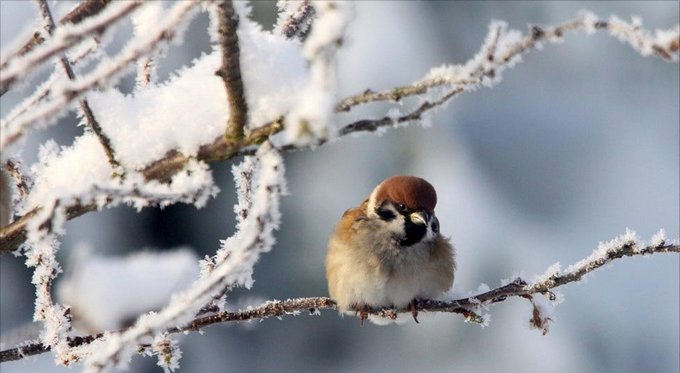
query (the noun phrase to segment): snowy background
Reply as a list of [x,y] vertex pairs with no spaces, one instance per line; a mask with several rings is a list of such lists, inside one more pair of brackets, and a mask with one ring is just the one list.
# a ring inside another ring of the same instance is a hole
[[[432,118],[430,129],[416,126],[375,135],[351,136],[316,150],[285,154],[289,195],[282,200],[283,221],[274,250],[264,255],[255,268],[256,283],[250,291],[235,290],[228,300],[234,309],[270,299],[327,294],[323,264],[327,239],[344,209],[358,204],[380,180],[395,174],[414,174],[428,179],[439,191],[438,213],[443,233],[450,235],[458,250],[457,291],[468,292],[483,283],[493,286],[519,272],[530,278],[558,260],[565,266],[586,257],[599,243],[632,228],[645,240],[662,227],[670,239],[679,237],[679,65],[642,56],[608,35],[569,34],[564,43],[529,53],[496,87],[462,95]],[[483,329],[455,315],[439,314],[402,327],[359,326],[357,318],[340,318],[333,312],[237,325],[214,326],[181,338],[182,372],[226,370],[353,371],[476,371],[571,372],[575,371],[668,372],[680,370],[679,261],[676,255],[657,255],[648,259],[625,259],[588,277],[588,282],[561,288],[566,301],[555,309],[555,323],[546,337],[528,327],[530,304],[514,299],[491,309],[491,326]],[[357,15],[339,56],[341,96],[408,83],[422,77],[430,68],[445,63],[461,63],[472,57],[482,43],[491,19],[504,19],[511,27],[523,30],[527,23],[555,24],[574,17],[585,7],[602,17],[639,15],[647,28],[668,28],[678,24],[678,2],[548,2],[544,3],[456,2],[379,2],[357,4]],[[211,165],[221,193],[201,210],[185,205],[137,213],[127,206],[83,216],[67,224],[60,257],[67,275],[90,257],[119,257],[144,250],[173,250],[182,246],[178,260],[210,254],[233,231],[235,195],[229,163]],[[0,256],[0,332],[4,334],[31,320],[34,291],[22,259]],[[161,80],[209,48],[205,13],[193,20],[184,45],[170,49],[158,72]],[[3,45],[31,26],[36,13],[29,1],[0,1],[1,41]],[[49,137],[66,146],[82,131],[73,115],[30,139],[22,151],[28,162],[36,161],[37,146]],[[1,372],[58,371],[49,355],[3,364]],[[254,18],[269,28],[275,19],[275,6],[267,2],[254,2]],[[158,371],[155,359],[135,357],[132,372]],[[11,91],[1,98],[0,114],[5,115],[22,95]],[[135,78],[131,75],[120,83],[123,92],[131,92]],[[385,114],[377,104],[373,111],[362,110],[358,113]],[[120,286],[139,280],[116,278]],[[70,6],[61,4],[55,13],[62,14]],[[192,278],[192,273],[182,273],[177,278]],[[115,39],[109,48],[120,49]]]

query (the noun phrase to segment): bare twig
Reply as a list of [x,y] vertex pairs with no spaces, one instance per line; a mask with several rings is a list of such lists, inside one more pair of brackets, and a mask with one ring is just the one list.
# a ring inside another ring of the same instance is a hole
[[248,109],[244,93],[244,89],[241,75],[239,42],[237,32],[239,20],[238,16],[235,11],[231,0],[223,0],[216,4],[219,22],[218,27],[219,38],[222,55],[222,64],[215,74],[221,77],[225,85],[229,106],[229,116],[225,132],[225,136],[228,140],[237,141],[243,137],[244,133],[244,129],[248,116]]
[[[475,322],[481,321],[474,311],[489,305],[505,301],[512,297],[518,297],[530,299],[533,294],[547,294],[551,298],[551,290],[573,282],[579,281],[584,275],[625,256],[639,256],[663,253],[680,253],[680,245],[661,242],[640,246],[636,241],[620,240],[601,253],[601,247],[593,253],[605,255],[594,255],[578,263],[562,273],[557,273],[533,284],[528,284],[519,278],[510,283],[477,295],[450,301],[422,300],[416,303],[417,310],[427,312],[458,313]],[[213,324],[237,321],[245,321],[290,315],[295,315],[301,312],[307,312],[314,314],[321,310],[337,308],[335,302],[328,297],[311,297],[277,301],[269,301],[258,307],[236,312],[222,312],[207,316],[197,318],[183,326],[167,329],[168,333],[175,333],[199,330]],[[36,343],[27,343],[22,346],[0,351],[0,362],[19,360],[25,357],[39,354],[49,351],[49,347]],[[410,313],[411,309],[372,309],[368,312],[379,317],[394,319],[400,313]],[[102,334],[71,338],[68,343],[72,347],[87,344],[101,337]],[[532,313],[532,318],[538,317]]]
[[[79,100],[79,104],[89,127],[97,137],[103,148],[109,162],[112,168],[116,173],[120,168],[120,164],[116,159],[114,151],[112,147],[110,139],[105,135],[91,108],[87,99],[83,97]],[[52,36],[56,27],[52,14],[46,0],[37,0],[41,15],[45,23],[45,28],[49,35]],[[62,55],[59,62],[70,81],[75,79],[75,74],[66,56]]]

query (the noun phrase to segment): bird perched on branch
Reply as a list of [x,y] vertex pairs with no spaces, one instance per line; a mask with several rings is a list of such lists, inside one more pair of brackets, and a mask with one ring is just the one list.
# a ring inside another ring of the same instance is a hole
[[454,249],[449,240],[441,235],[438,221],[434,211],[437,201],[436,191],[430,183],[421,178],[409,176],[395,176],[382,181],[358,207],[346,210],[329,241],[326,262],[326,270],[329,292],[341,312],[350,314],[356,312],[363,324],[370,309],[383,308],[409,308],[418,323],[416,303],[418,299],[429,299],[439,296],[452,286],[455,268]]

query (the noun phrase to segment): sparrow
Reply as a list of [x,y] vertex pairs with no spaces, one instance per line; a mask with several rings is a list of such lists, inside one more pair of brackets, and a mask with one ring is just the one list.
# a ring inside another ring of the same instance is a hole
[[346,314],[357,313],[362,325],[370,309],[387,308],[410,309],[414,319],[418,323],[416,304],[419,299],[432,299],[450,289],[453,283],[455,267],[454,249],[448,238],[442,236],[438,220],[434,211],[437,201],[436,191],[432,185],[422,178],[410,176],[393,176],[381,182],[359,206],[345,211],[329,240],[326,261],[326,272],[329,294],[335,300],[339,311]]

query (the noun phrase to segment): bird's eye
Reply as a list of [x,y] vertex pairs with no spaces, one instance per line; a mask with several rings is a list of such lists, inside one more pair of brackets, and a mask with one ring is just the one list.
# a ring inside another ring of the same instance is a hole
[[398,210],[401,212],[405,212],[406,210],[406,205],[403,203],[399,203],[397,206]]
[[434,233],[438,233],[439,231],[439,223],[437,218],[436,217],[433,221],[431,226]]

